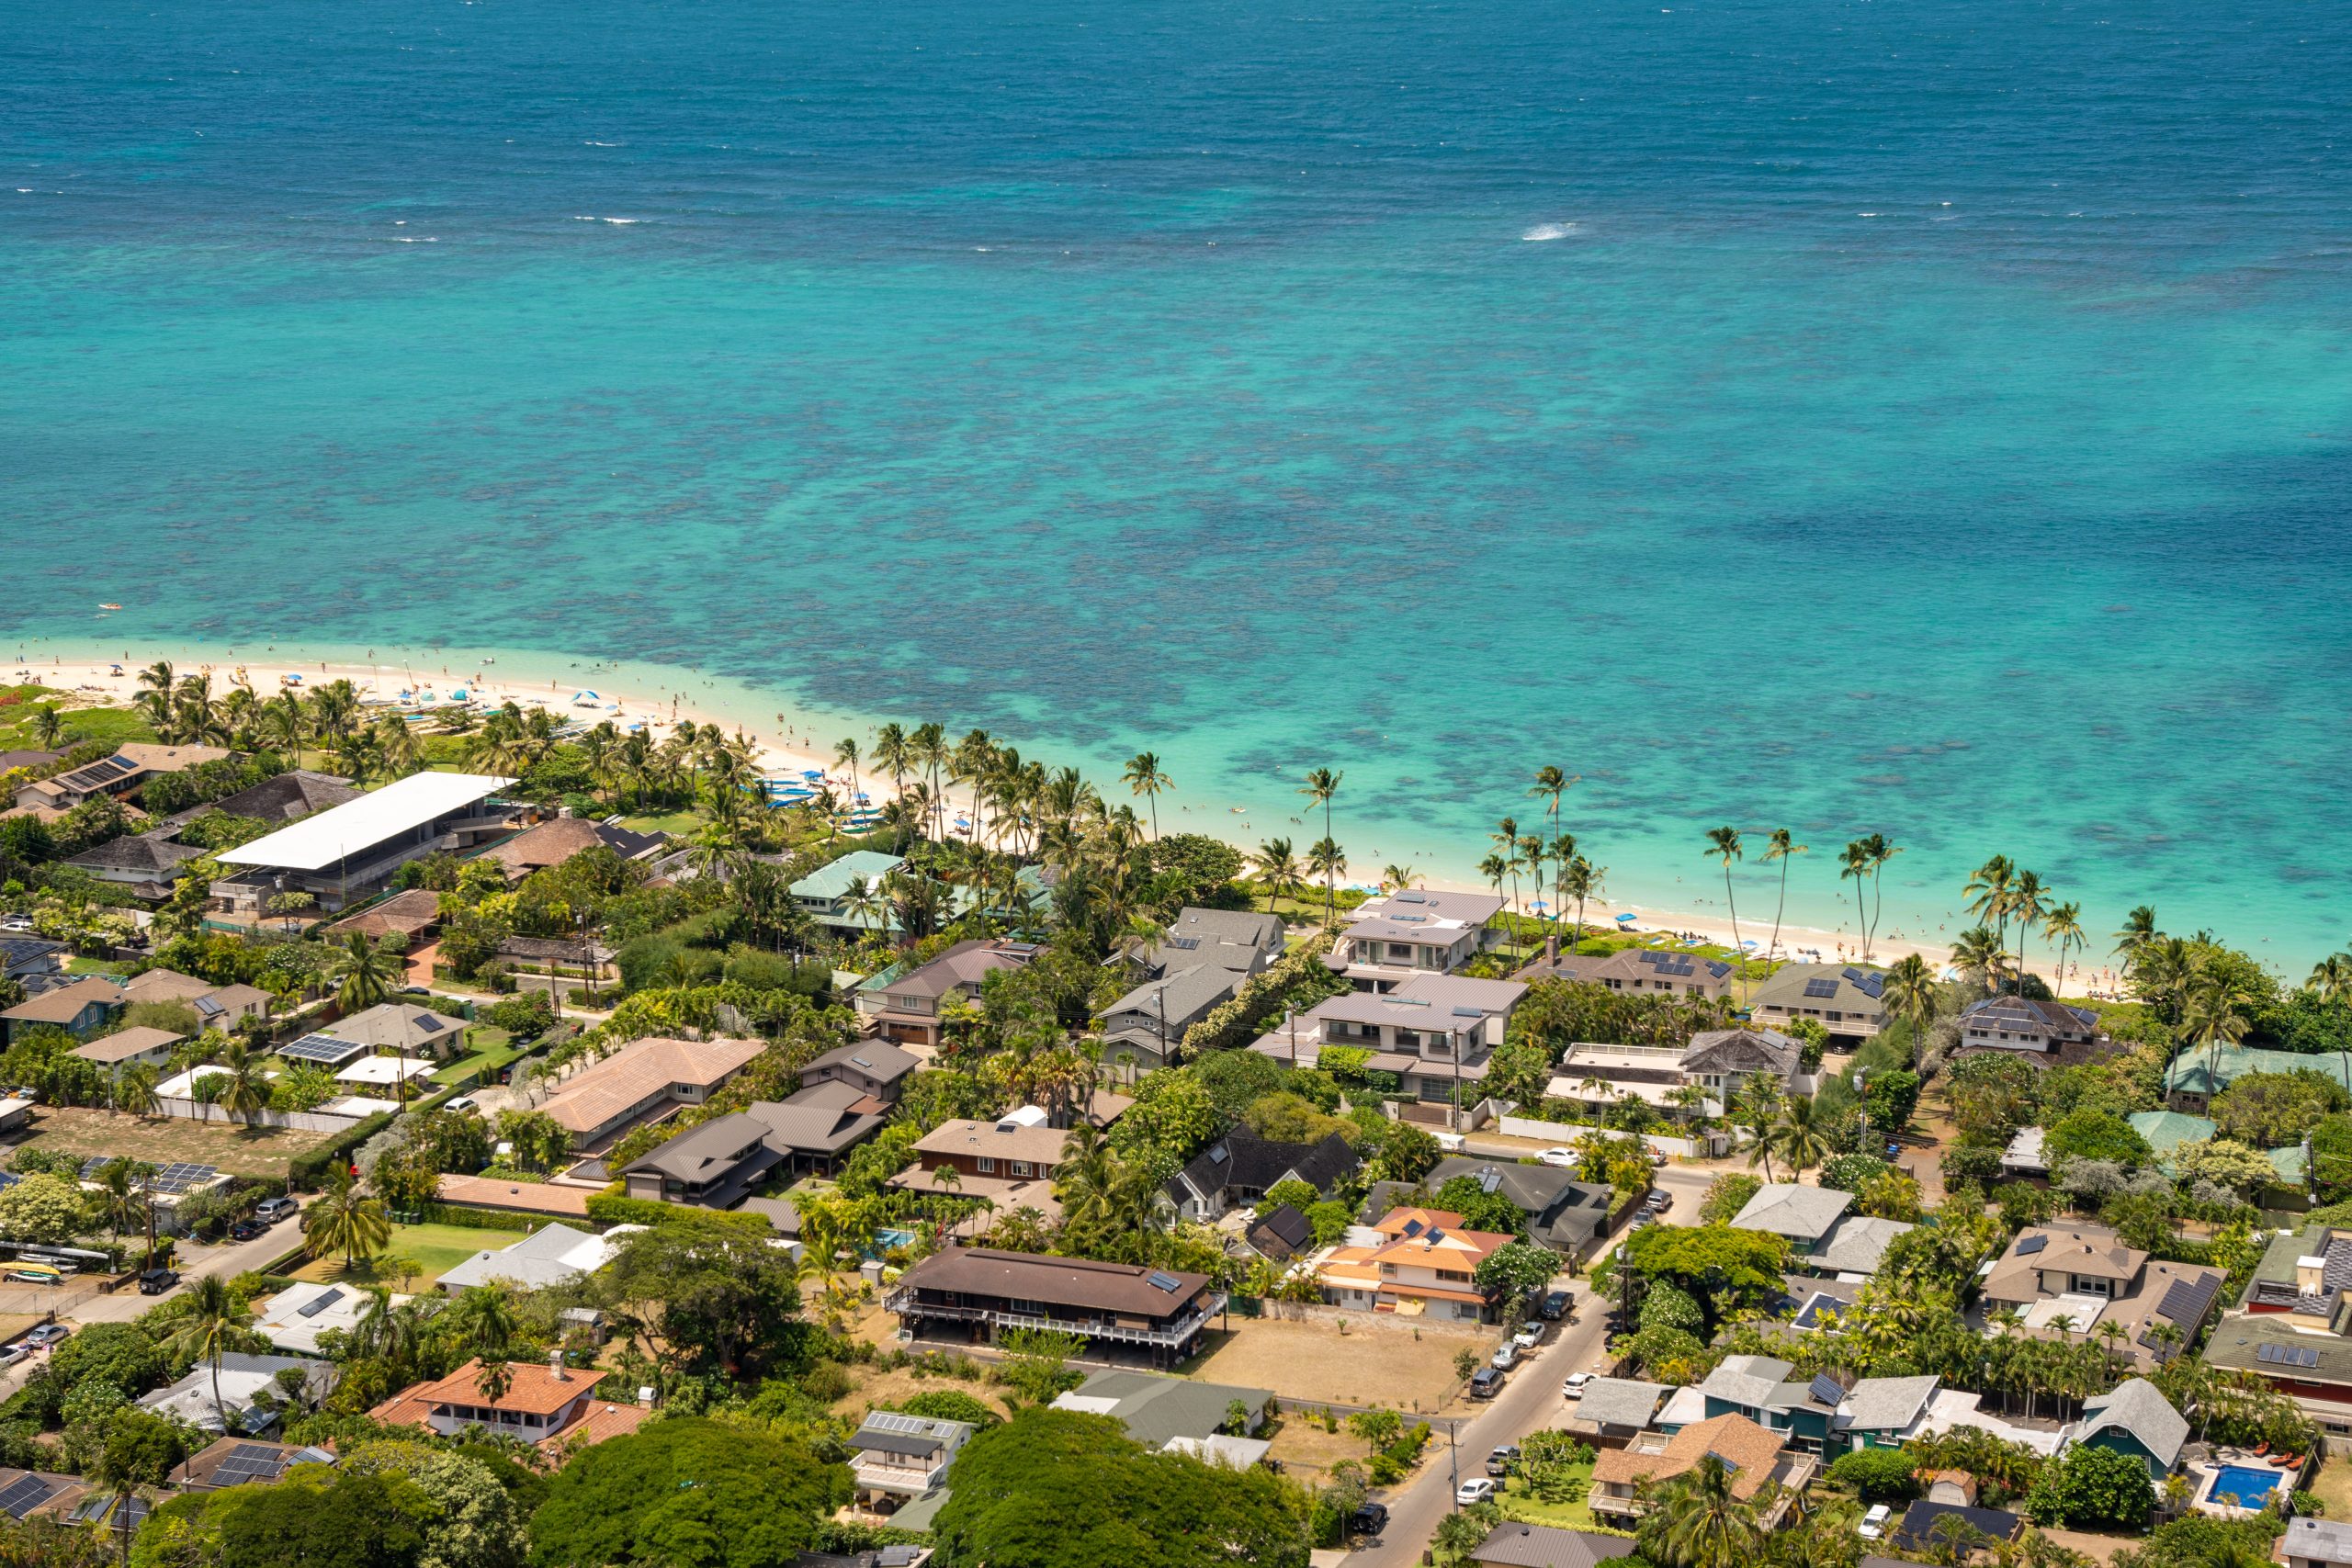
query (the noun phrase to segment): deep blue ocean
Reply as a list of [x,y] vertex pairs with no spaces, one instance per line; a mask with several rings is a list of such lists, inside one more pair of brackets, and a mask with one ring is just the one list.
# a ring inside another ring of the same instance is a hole
[[[2352,933],[2352,853],[2333,829],[2351,768],[2352,9],[2317,2],[2041,4],[2000,0],[1292,6],[431,0],[165,6],[6,1],[0,28],[0,635],[7,645],[398,644],[662,661],[772,688],[778,706],[989,728],[1033,755],[1106,761],[1156,745],[1195,825],[1286,832],[1305,768],[1344,768],[1337,832],[1364,880],[1395,860],[1462,874],[1545,761],[1584,775],[1565,813],[1618,897],[1687,907],[1722,895],[1702,829],[1797,829],[1791,917],[1840,922],[1836,847],[1875,829],[1905,847],[1886,874],[1886,929],[1951,927],[1965,870],[1996,851],[2037,870],[2103,934],[2137,901],[2301,970]],[[1749,868],[1741,910],[1770,907],[1770,876]]]

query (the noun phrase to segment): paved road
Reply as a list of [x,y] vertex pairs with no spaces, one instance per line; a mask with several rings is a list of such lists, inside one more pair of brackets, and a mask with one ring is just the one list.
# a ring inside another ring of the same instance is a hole
[[[1575,1284],[1576,1321],[1563,1325],[1537,1355],[1522,1362],[1510,1376],[1503,1392],[1476,1417],[1458,1423],[1450,1467],[1442,1422],[1420,1477],[1403,1491],[1384,1497],[1392,1513],[1387,1530],[1377,1543],[1362,1546],[1348,1558],[1349,1568],[1403,1568],[1418,1562],[1443,1517],[1453,1509],[1456,1471],[1461,1479],[1485,1475],[1485,1459],[1493,1447],[1519,1441],[1531,1432],[1562,1423],[1574,1414],[1561,1393],[1561,1382],[1569,1372],[1596,1370],[1604,1348],[1606,1307],[1594,1300],[1589,1283]],[[1705,1190],[1719,1171],[1703,1168],[1668,1167],[1657,1172],[1657,1183],[1675,1198],[1667,1218],[1674,1224],[1692,1224]]]

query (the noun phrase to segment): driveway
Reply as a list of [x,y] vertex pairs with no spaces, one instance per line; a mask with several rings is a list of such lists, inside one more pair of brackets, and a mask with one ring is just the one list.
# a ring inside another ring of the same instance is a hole
[[[163,1296],[141,1295],[134,1285],[89,1298],[66,1310],[62,1316],[71,1323],[126,1322],[184,1292],[193,1280],[215,1275],[227,1279],[244,1272],[259,1270],[300,1245],[301,1237],[297,1218],[290,1216],[274,1224],[265,1235],[247,1242],[202,1247],[182,1240],[178,1249],[180,1283]],[[311,1199],[298,1198],[298,1203],[307,1204]]]
[[[1503,1392],[1479,1415],[1464,1422],[1441,1422],[1421,1476],[1402,1491],[1383,1497],[1392,1513],[1387,1530],[1377,1543],[1359,1547],[1347,1560],[1350,1568],[1405,1568],[1419,1562],[1444,1515],[1454,1510],[1453,1491],[1459,1478],[1485,1475],[1484,1461],[1492,1447],[1521,1441],[1529,1433],[1565,1422],[1574,1415],[1574,1406],[1562,1397],[1561,1385],[1567,1373],[1598,1371],[1604,1351],[1606,1306],[1596,1298],[1589,1283],[1575,1284],[1575,1322],[1563,1324],[1542,1349],[1510,1374]],[[1679,1224],[1694,1224],[1705,1191],[1718,1172],[1702,1168],[1668,1167],[1657,1171],[1655,1183],[1674,1197],[1666,1222]],[[1569,1284],[1569,1276],[1555,1280],[1555,1289]],[[1443,1446],[1452,1426],[1451,1454]]]

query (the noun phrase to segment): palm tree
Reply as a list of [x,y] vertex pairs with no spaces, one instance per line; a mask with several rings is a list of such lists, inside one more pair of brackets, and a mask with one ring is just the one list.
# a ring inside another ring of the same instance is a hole
[[1854,882],[1857,908],[1857,923],[1864,934],[1863,947],[1867,951],[1867,913],[1863,901],[1863,884],[1872,867],[1867,840],[1858,840],[1849,842],[1839,857],[1839,877],[1841,881],[1850,880]]
[[1162,769],[1156,753],[1147,750],[1136,753],[1126,764],[1121,779],[1130,786],[1131,793],[1146,796],[1149,800],[1153,840],[1158,840],[1156,807],[1157,795],[1164,790],[1172,788],[1172,780]]
[[2018,870],[2010,888],[2007,902],[2007,913],[2019,926],[2017,964],[2015,969],[2016,982],[2021,991],[2026,963],[2025,947],[2028,931],[2041,924],[2046,910],[2042,896],[2045,890],[2038,874],[2030,870]]
[[[1732,922],[1735,950],[1744,953],[1739,936],[1731,867],[1734,862],[1743,858],[1741,833],[1736,827],[1723,826],[1707,831],[1708,853],[1720,861],[1725,880],[1727,906]],[[1744,978],[1745,965],[1743,962],[1742,972]]]
[[116,1081],[114,1096],[118,1111],[143,1118],[153,1115],[160,1106],[158,1089],[160,1079],[156,1068],[149,1064],[138,1064],[124,1071]]
[[1401,865],[1392,863],[1384,868],[1381,884],[1382,891],[1403,890],[1411,886],[1417,874],[1414,868],[1408,864]]
[[[1325,843],[1332,842],[1331,818],[1331,802],[1341,784],[1343,773],[1326,768],[1317,768],[1308,773],[1299,793],[1309,797],[1311,804],[1321,804],[1326,815]],[[1334,922],[1335,886],[1327,876],[1327,928]]]
[[1967,1561],[1974,1550],[1991,1540],[1985,1532],[1961,1515],[1949,1513],[1937,1517],[1928,1529],[1925,1544],[1929,1562],[1949,1568],[1957,1568]]
[[313,1257],[322,1258],[337,1251],[343,1254],[346,1270],[356,1267],[361,1258],[377,1255],[389,1244],[390,1228],[381,1200],[361,1196],[346,1173],[313,1202],[306,1216],[306,1243]]
[[2015,875],[2015,865],[2007,856],[1995,855],[1972,874],[1963,890],[1964,907],[1978,917],[1980,923],[1990,923],[2005,942],[2010,886]]
[[857,792],[857,768],[860,759],[859,743],[853,738],[845,738],[838,742],[833,757],[834,764],[847,768],[851,774],[851,791],[854,797]]
[[242,1039],[232,1042],[221,1054],[219,1064],[227,1071],[216,1101],[232,1118],[253,1122],[268,1106],[269,1093],[262,1061],[252,1054],[250,1045]]
[[888,910],[888,901],[882,891],[862,875],[853,875],[842,895],[842,909],[864,927],[877,925],[880,916]]
[[1915,1036],[1923,1045],[1927,1028],[1933,1019],[1939,1000],[1935,973],[1918,953],[1907,954],[1890,968],[1883,990],[1884,1003],[1898,1017],[1909,1019],[1914,1023]]
[[1997,990],[2007,972],[2008,962],[2007,951],[1997,933],[1988,927],[1979,925],[1961,934],[1952,943],[1951,957],[1954,966],[1963,974],[1973,976],[1989,987]]
[[1883,876],[1884,865],[1903,851],[1882,833],[1874,832],[1862,841],[1870,860],[1873,894],[1871,921],[1864,933],[1864,957],[1869,957],[1874,940],[1874,934],[1883,908]]
[[1768,840],[1768,847],[1759,859],[1766,864],[1778,861],[1782,866],[1779,902],[1777,906],[1772,938],[1766,954],[1768,961],[1777,955],[1779,933],[1785,907],[1786,883],[1790,860],[1794,856],[1807,852],[1808,846],[1793,842],[1792,830],[1784,827],[1773,830]]
[[345,1015],[360,1012],[383,1001],[390,993],[390,975],[382,954],[364,935],[355,931],[347,936],[344,949],[335,955],[332,973],[340,982],[337,1003]]
[[1768,1136],[1773,1150],[1795,1175],[1821,1163],[1829,1148],[1825,1128],[1817,1122],[1815,1102],[1811,1097],[1793,1095],[1783,1100],[1779,1116]]
[[214,1273],[198,1279],[183,1303],[185,1314],[165,1343],[174,1355],[209,1364],[216,1413],[223,1435],[231,1432],[225,1405],[220,1392],[219,1376],[223,1357],[243,1338],[247,1311],[237,1304],[223,1276]]
[[1588,897],[1599,891],[1603,870],[1595,867],[1581,855],[1573,855],[1562,865],[1555,890],[1563,902],[1572,898],[1576,901],[1577,910],[1572,937],[1571,951],[1581,942],[1582,915]]
[[2235,1044],[2251,1030],[2250,999],[2242,988],[2217,971],[2208,968],[2199,973],[2188,998],[2183,1022],[2190,1039],[2203,1043],[2208,1048],[2208,1077],[2211,1080],[2219,1046],[2222,1043]]
[[518,1327],[507,1292],[498,1284],[466,1287],[449,1310],[449,1325],[458,1344],[481,1362],[477,1385],[488,1399],[494,1404],[511,1384],[512,1371],[506,1360]]
[[[1549,799],[1555,841],[1561,838],[1560,822],[1561,801],[1566,790],[1580,780],[1580,775],[1566,776],[1563,770],[1554,765],[1546,765],[1539,769],[1528,794],[1532,797]],[[1555,851],[1559,863],[1565,864],[1568,855]],[[1574,852],[1572,839],[1568,853]]]
[[2080,907],[2077,902],[2068,901],[2052,907],[2043,916],[2043,928],[2046,935],[2055,943],[2057,951],[2056,994],[2062,997],[2066,970],[2066,957],[2070,948],[2084,946],[2086,939],[2080,921]]
[[1640,1532],[1642,1556],[1676,1568],[1747,1568],[1759,1558],[1765,1537],[1755,1508],[1738,1498],[1734,1489],[1736,1473],[1721,1457],[1710,1451],[1694,1467],[1657,1490],[1653,1510],[1645,1517]]
[[1272,910],[1274,901],[1295,889],[1301,879],[1300,868],[1290,840],[1284,837],[1263,840],[1257,852],[1248,857],[1257,877],[1268,886],[1268,909]]
[[2152,906],[2143,905],[2134,908],[2126,918],[2123,927],[2115,933],[2117,944],[2112,953],[2121,960],[2121,968],[2126,975],[2131,974],[2144,953],[2163,937],[2156,927],[2154,911]]
[[1502,863],[1512,883],[1510,900],[1512,908],[1515,913],[1519,903],[1517,877],[1523,865],[1519,854],[1519,838],[1515,818],[1507,816],[1498,821],[1490,840],[1496,846]]
[[63,736],[63,725],[54,704],[37,706],[33,715],[33,733],[39,746],[44,750],[57,750]]
[[1306,872],[1311,875],[1320,874],[1327,883],[1326,930],[1335,923],[1335,876],[1347,866],[1347,862],[1343,849],[1327,836],[1309,848],[1306,862]]

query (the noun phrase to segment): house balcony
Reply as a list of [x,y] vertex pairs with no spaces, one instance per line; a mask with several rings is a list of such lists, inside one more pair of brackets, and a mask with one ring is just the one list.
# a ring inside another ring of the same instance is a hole
[[893,1292],[886,1301],[886,1309],[904,1318],[936,1319],[985,1324],[993,1334],[1014,1329],[1031,1329],[1077,1335],[1091,1339],[1171,1348],[1186,1344],[1205,1328],[1210,1319],[1225,1310],[1228,1299],[1222,1292],[1204,1296],[1202,1308],[1160,1328],[1141,1328],[1094,1318],[1062,1318],[1001,1310],[993,1307],[918,1301],[913,1292],[902,1290]]
[[919,1495],[944,1482],[949,1466],[944,1462],[930,1465],[893,1463],[862,1458],[853,1467],[854,1483],[861,1493],[878,1492],[910,1496]]

